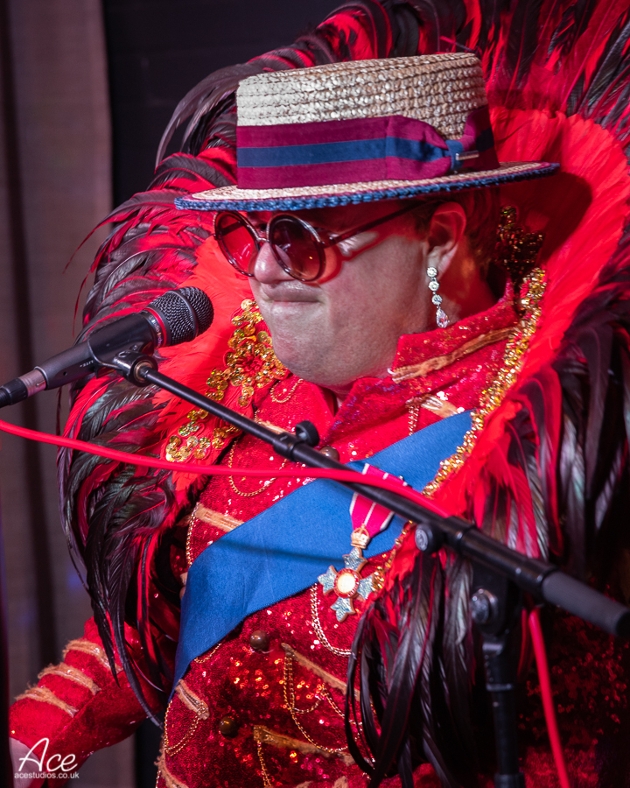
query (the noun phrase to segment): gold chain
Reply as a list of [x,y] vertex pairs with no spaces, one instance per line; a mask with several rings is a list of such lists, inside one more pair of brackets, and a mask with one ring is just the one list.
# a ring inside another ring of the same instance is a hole
[[271,388],[270,391],[270,397],[273,402],[277,404],[284,404],[288,402],[291,398],[295,392],[298,386],[302,382],[302,378],[298,378],[294,384],[289,392],[285,396],[283,399],[277,397],[275,390],[278,385],[281,381],[277,381]]
[[321,684],[319,690],[324,698],[325,698],[337,715],[344,719],[345,716],[344,711],[338,706],[332,697],[328,688],[325,684]]
[[[234,493],[242,497],[253,497],[267,490],[277,479],[277,477],[273,477],[268,479],[256,490],[245,492],[241,490],[237,487],[233,476],[231,475],[227,477],[230,486]],[[229,450],[227,464],[229,468],[233,468],[235,443],[234,442]],[[285,457],[280,467],[282,470],[286,465],[288,461]]]
[[[168,708],[164,721],[164,733],[163,738],[164,748],[164,752],[169,755],[175,755],[183,749],[193,737],[198,727],[200,722],[204,717],[197,712],[190,709],[196,715],[188,730],[176,745],[169,745],[168,728]],[[195,658],[194,662],[201,664],[211,659],[216,653],[222,644],[220,641],[208,654]]]
[[181,751],[190,741],[196,732],[200,722],[200,717],[196,714],[189,728],[180,741],[175,745],[169,745],[168,732],[168,712],[164,722],[164,753],[170,756],[175,755]]
[[264,758],[263,751],[263,746],[262,741],[258,740],[257,739],[256,744],[258,757],[260,762],[264,788],[273,788],[273,783],[268,772]]
[[313,628],[322,645],[332,653],[341,657],[349,657],[352,651],[334,647],[328,640],[326,635],[323,630],[319,616],[318,607],[318,599],[317,595],[318,585],[314,584],[311,588],[311,606],[312,622]]
[[[306,713],[317,708],[321,702],[321,699],[309,710],[298,709],[295,704],[295,695],[293,675],[293,658],[290,652],[285,652],[284,660],[283,679],[283,692],[285,704],[296,726],[308,742],[319,749],[330,754],[340,754],[348,751],[348,747],[338,748],[333,748],[327,747],[316,742],[307,732],[298,718],[298,714]],[[324,697],[330,698],[329,693],[325,692]],[[333,708],[339,711],[335,703]],[[316,692],[320,692],[321,686],[320,685]]]

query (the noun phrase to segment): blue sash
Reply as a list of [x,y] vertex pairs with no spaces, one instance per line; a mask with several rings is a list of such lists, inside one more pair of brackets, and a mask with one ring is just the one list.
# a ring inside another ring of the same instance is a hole
[[[184,675],[191,661],[209,650],[248,616],[308,588],[331,565],[342,569],[342,556],[350,550],[351,521],[349,508],[353,493],[336,482],[320,479],[299,488],[260,514],[219,539],[200,554],[190,568],[182,604],[180,636],[176,659],[174,687]],[[434,478],[441,461],[454,453],[471,425],[470,412],[464,412],[435,423],[394,444],[370,458],[368,462],[404,480],[419,491]],[[400,517],[395,517],[387,529],[374,537],[364,553],[369,558],[391,549],[404,524]],[[362,469],[364,461],[350,463],[351,467]]]

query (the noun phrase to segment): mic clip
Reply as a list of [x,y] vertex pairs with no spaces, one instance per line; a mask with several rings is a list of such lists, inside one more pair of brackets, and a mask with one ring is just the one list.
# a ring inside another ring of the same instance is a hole
[[110,362],[102,362],[102,366],[108,367],[119,372],[128,380],[138,386],[143,387],[151,383],[145,378],[148,371],[158,369],[158,365],[154,357],[134,350],[126,350],[119,353],[112,358]]

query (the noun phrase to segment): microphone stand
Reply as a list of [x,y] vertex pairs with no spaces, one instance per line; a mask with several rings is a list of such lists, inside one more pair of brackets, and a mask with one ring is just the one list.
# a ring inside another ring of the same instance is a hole
[[[337,482],[387,508],[406,520],[416,523],[415,541],[418,548],[430,555],[445,546],[471,561],[473,568],[471,616],[482,635],[487,687],[492,701],[498,770],[495,776],[495,787],[500,788],[524,788],[524,777],[519,768],[515,696],[516,673],[510,645],[518,622],[523,593],[531,594],[538,601],[554,605],[595,625],[612,635],[630,637],[630,609],[566,574],[547,562],[527,557],[484,534],[473,524],[458,517],[443,517],[396,493],[364,484],[365,477],[357,472],[357,482]],[[137,386],[155,385],[269,444],[281,457],[315,468],[347,471],[352,469],[327,457],[314,448],[319,442],[318,430],[308,420],[298,424],[294,433],[277,433],[158,372],[155,358],[133,351],[124,351],[115,356],[97,357],[98,364],[117,370]]]

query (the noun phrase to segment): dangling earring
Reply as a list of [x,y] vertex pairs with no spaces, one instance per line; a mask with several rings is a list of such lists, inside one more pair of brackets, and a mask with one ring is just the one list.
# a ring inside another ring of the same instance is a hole
[[439,328],[446,328],[449,324],[449,319],[441,307],[442,302],[442,298],[438,293],[440,285],[437,279],[437,275],[438,271],[435,267],[431,266],[427,268],[427,274],[429,278],[429,282],[428,286],[432,293],[432,302],[436,307],[436,322]]

